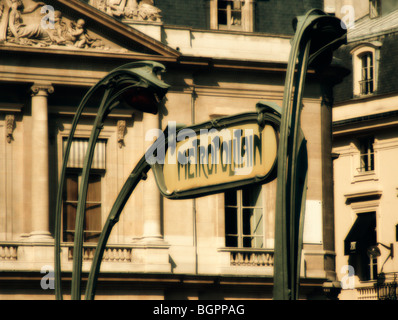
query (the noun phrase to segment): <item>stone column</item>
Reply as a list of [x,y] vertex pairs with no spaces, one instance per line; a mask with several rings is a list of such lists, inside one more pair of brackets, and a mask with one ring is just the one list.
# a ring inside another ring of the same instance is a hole
[[[143,199],[144,220],[143,233],[143,239],[145,242],[162,241],[163,239],[161,228],[161,201],[161,196],[156,183],[155,178],[151,169],[148,173],[148,177],[147,180],[143,182],[143,189],[144,194]],[[144,132],[144,136],[150,129],[159,129],[159,119],[158,115],[153,115],[148,113],[144,113],[143,116]],[[145,141],[145,151],[154,142],[152,141]]]
[[31,105],[32,109],[32,189],[31,193],[32,197],[31,206],[31,231],[29,240],[34,241],[40,241],[53,240],[49,231],[49,170],[48,155],[49,157],[48,143],[49,139],[48,134],[48,94],[52,93],[54,90],[50,83],[36,83],[31,87],[32,95]]

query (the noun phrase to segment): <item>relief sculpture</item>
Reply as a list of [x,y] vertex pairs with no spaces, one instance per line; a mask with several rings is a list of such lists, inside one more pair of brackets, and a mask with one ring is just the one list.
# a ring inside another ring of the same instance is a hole
[[95,48],[104,48],[104,47],[101,41],[90,36],[85,27],[85,19],[79,19],[75,22],[71,21],[69,25],[63,21],[62,17],[62,13],[59,11],[54,11],[54,28],[49,31],[49,36],[52,44],[63,45],[72,45],[78,48],[86,48],[90,47]]
[[[72,21],[64,22],[61,11],[54,11],[54,20],[53,25],[48,27],[42,25],[41,20],[45,14],[42,13],[40,9],[45,3],[36,1],[28,7],[25,7],[23,0],[0,0],[0,43],[35,46],[44,47],[53,45],[78,48],[89,48],[110,49],[102,44],[101,40],[91,37],[86,29],[86,23],[84,19],[77,19],[77,22]],[[29,23],[24,21],[26,16],[31,13],[35,16],[30,15]]]
[[44,39],[48,38],[47,32],[41,28],[40,23],[36,24],[23,24],[23,15],[33,12],[45,3],[38,2],[30,8],[25,8],[23,4],[22,0],[3,0],[0,6],[1,17],[0,28],[0,41],[6,41],[22,44],[28,43],[27,39]]
[[126,18],[136,20],[149,21],[153,21],[157,22],[161,21],[161,10],[154,6],[153,0],[139,0],[141,1],[133,0],[89,0],[89,4],[98,9],[112,16],[119,18]]

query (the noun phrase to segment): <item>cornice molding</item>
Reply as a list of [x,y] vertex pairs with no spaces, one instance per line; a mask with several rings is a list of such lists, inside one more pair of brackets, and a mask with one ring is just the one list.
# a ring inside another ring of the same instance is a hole
[[343,195],[346,199],[347,203],[357,202],[362,201],[366,201],[377,200],[381,198],[383,192],[380,190],[372,190],[368,191],[364,191],[347,194]]

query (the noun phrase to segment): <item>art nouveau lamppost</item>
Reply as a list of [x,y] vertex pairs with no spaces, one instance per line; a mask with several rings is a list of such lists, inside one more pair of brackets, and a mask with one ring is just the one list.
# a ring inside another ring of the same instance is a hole
[[[303,94],[305,79],[308,67],[321,68],[330,65],[333,51],[346,42],[346,30],[342,28],[340,19],[325,15],[321,10],[313,10],[295,21],[296,30],[289,59],[284,92],[278,151],[278,173],[275,228],[274,299],[281,300],[298,299],[298,294],[306,192],[307,170],[308,164],[306,142],[300,126],[301,103]],[[78,201],[75,232],[72,281],[72,299],[80,299],[81,291],[80,287],[82,263],[83,226],[89,171],[91,167],[95,144],[107,115],[124,99],[131,106],[144,112],[157,113],[157,97],[162,98],[166,93],[168,86],[156,77],[156,73],[164,69],[162,65],[152,62],[142,62],[129,64],[116,69],[94,86],[83,99],[75,116],[65,152],[57,198],[55,236],[55,285],[57,299],[62,299],[61,286],[60,253],[60,227],[62,195],[66,166],[76,125],[89,99],[95,95],[103,96],[89,141],[88,149],[84,161],[81,186]],[[117,223],[121,212],[131,193],[140,180],[145,178],[150,167],[144,155],[127,179],[112,208],[99,239],[88,280],[86,291],[86,299],[94,299],[95,287],[105,246],[113,226]],[[167,144],[165,134],[163,139],[158,139],[154,144]]]
[[346,42],[346,30],[338,18],[330,16],[319,10],[311,10],[304,16],[300,16],[292,22],[296,30],[289,58],[285,82],[278,152],[277,192],[275,230],[274,269],[274,300],[294,300],[298,299],[301,254],[303,241],[304,216],[306,196],[308,163],[306,141],[301,129],[300,120],[304,87],[307,71],[309,67],[316,69],[326,68],[332,61],[333,51]]

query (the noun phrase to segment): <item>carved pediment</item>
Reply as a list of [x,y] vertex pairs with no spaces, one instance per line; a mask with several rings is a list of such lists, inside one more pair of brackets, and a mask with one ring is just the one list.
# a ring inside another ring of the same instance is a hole
[[57,47],[86,49],[91,48],[106,50],[123,50],[123,48],[117,47],[87,29],[86,22],[83,18],[75,18],[65,17],[62,12],[42,2],[37,2],[30,0],[1,0],[0,9],[2,13],[0,27],[0,39],[4,44],[45,47]]
[[[176,51],[151,38],[99,11],[79,0],[48,0],[44,3],[38,0],[0,0],[0,45],[15,46],[45,47],[58,49],[95,51],[125,53],[134,53],[175,57],[179,55]],[[115,4],[119,0],[106,0],[105,4]],[[125,5],[122,12],[127,12]]]

